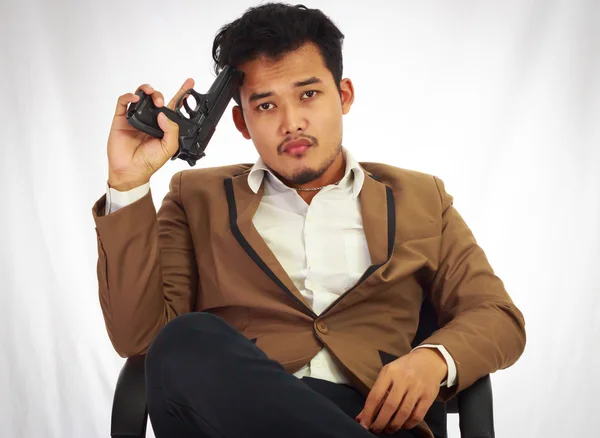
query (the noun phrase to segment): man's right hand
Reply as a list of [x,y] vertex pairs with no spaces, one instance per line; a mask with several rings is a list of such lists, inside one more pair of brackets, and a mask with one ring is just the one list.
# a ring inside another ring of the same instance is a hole
[[[151,176],[159,169],[177,152],[178,142],[179,126],[161,113],[158,118],[158,124],[164,132],[163,138],[159,139],[146,134],[134,128],[127,122],[126,117],[127,108],[129,103],[138,101],[139,97],[134,93],[128,93],[119,97],[109,136],[107,148],[109,167],[108,185],[119,191],[127,191],[149,182]],[[181,96],[194,86],[194,80],[190,78],[184,82],[181,88],[166,106],[173,110]],[[161,107],[165,104],[163,95],[146,84],[139,87],[137,91],[141,89],[150,96],[157,107]]]

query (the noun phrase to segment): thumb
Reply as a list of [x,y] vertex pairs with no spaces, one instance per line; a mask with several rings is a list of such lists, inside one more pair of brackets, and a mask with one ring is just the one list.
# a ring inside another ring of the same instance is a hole
[[164,148],[166,149],[170,156],[174,155],[178,148],[179,136],[179,125],[171,120],[162,112],[158,115],[157,119],[159,126],[164,133],[161,143],[162,143]]

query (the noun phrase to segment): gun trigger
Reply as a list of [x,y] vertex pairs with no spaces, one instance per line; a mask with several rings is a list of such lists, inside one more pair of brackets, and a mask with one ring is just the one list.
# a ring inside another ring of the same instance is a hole
[[203,106],[202,110],[205,115],[208,116],[209,113],[208,100],[204,100],[203,102]]

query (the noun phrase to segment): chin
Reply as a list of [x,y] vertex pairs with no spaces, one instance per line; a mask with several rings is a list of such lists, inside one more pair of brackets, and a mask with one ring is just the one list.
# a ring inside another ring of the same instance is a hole
[[321,177],[326,169],[322,169],[305,166],[300,167],[302,168],[297,168],[291,171],[285,173],[285,178],[290,182],[299,185],[303,185],[311,182]]
[[[334,162],[337,154],[328,159],[317,156],[320,154],[311,154],[312,147],[307,152],[298,156],[285,156],[284,159],[279,161],[278,169],[271,169],[283,180],[298,185],[303,185],[311,182],[321,177]],[[315,150],[313,153],[319,151]]]

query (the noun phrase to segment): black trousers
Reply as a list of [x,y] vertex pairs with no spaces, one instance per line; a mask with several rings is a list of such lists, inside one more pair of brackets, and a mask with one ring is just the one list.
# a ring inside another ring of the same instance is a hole
[[400,430],[395,435],[377,434],[364,430],[353,418],[363,409],[365,398],[352,387],[312,378],[299,379],[286,371],[278,362],[269,359],[259,348],[219,317],[206,313],[196,312],[177,317],[162,329],[147,352],[146,363],[147,402],[151,423],[157,438],[238,438],[247,437],[268,438],[272,437],[299,438],[368,438],[379,437],[410,438],[417,436],[408,430]]

